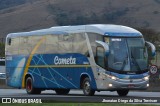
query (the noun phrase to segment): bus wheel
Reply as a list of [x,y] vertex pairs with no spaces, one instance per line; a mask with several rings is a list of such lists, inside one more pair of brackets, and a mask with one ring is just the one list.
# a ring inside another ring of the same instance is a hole
[[39,89],[34,88],[33,85],[33,81],[31,77],[27,77],[26,82],[26,92],[29,94],[40,94],[41,92],[41,90]]
[[69,93],[70,89],[55,89],[56,94],[61,95],[67,95]]
[[83,86],[82,84],[83,90],[84,95],[89,96],[93,96],[95,92],[96,91],[91,89],[90,79],[87,77],[83,80]]
[[129,91],[130,90],[117,90],[118,95],[121,96],[127,96],[127,95]]

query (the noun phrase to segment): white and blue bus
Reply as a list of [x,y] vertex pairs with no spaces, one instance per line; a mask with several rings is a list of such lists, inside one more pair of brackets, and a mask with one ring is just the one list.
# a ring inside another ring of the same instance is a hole
[[124,26],[118,25],[114,25],[94,24],[92,25],[64,26],[56,27],[34,31],[29,32],[13,33],[7,35],[5,52],[6,58],[6,73],[7,85],[12,87],[21,88],[25,88],[28,94],[40,94],[44,90],[54,90],[58,94],[68,94],[71,89],[83,89],[84,95],[94,95],[95,91],[117,91],[119,96],[126,96],[130,90],[143,90],[149,88],[148,56],[147,47],[150,46],[153,57],[155,54],[155,46],[151,43],[145,41],[142,34],[138,31],[132,28]]

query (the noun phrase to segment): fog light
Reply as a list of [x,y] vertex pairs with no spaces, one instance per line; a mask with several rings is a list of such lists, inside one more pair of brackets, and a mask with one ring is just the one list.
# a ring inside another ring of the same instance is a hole
[[147,87],[149,87],[149,84],[147,84]]
[[109,87],[112,87],[114,85],[110,84],[109,83]]

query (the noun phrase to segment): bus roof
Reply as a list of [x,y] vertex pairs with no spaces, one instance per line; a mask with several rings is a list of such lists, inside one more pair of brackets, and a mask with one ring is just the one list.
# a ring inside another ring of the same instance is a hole
[[143,35],[140,32],[132,28],[125,26],[120,25],[106,24],[92,24],[90,25],[84,25],[70,26],[66,26],[50,27],[52,28],[38,30],[27,32],[11,33],[7,35],[7,37],[11,37],[24,36],[36,35],[39,36],[37,35],[52,34],[57,34],[72,33],[89,32],[96,33],[106,36],[111,36],[115,37],[113,36],[119,37],[117,36],[130,37],[140,37]]

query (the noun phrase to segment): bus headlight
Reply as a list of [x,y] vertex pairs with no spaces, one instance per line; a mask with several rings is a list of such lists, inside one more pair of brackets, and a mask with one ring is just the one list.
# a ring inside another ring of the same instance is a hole
[[109,87],[112,87],[114,85],[110,84],[109,83]]
[[149,76],[145,76],[144,79],[146,81],[150,80],[149,79]]
[[117,80],[118,79],[114,76],[111,76],[112,81],[113,80]]
[[117,80],[118,78],[114,76],[106,74],[102,74],[106,76],[105,77],[109,78],[113,80]]

